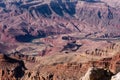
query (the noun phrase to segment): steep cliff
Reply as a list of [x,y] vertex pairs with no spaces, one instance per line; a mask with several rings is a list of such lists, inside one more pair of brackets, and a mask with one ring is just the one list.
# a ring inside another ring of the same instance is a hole
[[19,0],[21,1],[8,2],[2,1],[0,2],[2,6],[0,7],[1,11],[0,14],[1,14],[0,18],[1,30],[2,30],[0,34],[1,38],[0,40],[5,41],[7,41],[12,40],[13,42],[17,41],[22,42],[29,42],[33,40],[34,39],[48,36],[52,35],[56,35],[72,33],[76,32],[77,34],[84,33],[87,35],[84,37],[88,37],[92,35],[96,35],[96,37],[108,38],[110,37],[114,38],[115,37],[119,37],[120,33],[119,34],[120,22],[120,18],[119,16],[120,12],[120,8],[113,7],[109,5],[104,2],[98,2],[100,1],[95,2],[83,1],[71,1],[73,2],[67,1],[68,2],[60,0],[56,1],[32,1],[22,0],[24,1]]

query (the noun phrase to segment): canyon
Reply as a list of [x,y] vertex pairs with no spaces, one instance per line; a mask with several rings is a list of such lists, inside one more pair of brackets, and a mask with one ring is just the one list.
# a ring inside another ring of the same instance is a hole
[[118,0],[61,0],[1,0],[0,3],[0,65],[0,79],[3,80],[119,80],[120,72],[120,5],[120,1]]

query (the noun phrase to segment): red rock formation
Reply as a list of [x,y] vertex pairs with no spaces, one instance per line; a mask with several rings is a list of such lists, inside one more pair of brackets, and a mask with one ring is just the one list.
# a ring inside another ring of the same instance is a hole
[[19,79],[23,76],[24,76],[25,69],[26,69],[24,65],[23,61],[18,61],[20,60],[13,59],[3,54],[0,54],[0,79],[3,80],[15,80]]
[[120,72],[120,54],[119,53],[113,57],[110,63],[110,69],[115,73],[116,73]]
[[[4,41],[6,40],[7,41],[12,40],[12,42],[16,41],[16,40],[20,42],[29,42],[33,40],[34,39],[43,37],[51,35],[56,35],[72,33],[76,32],[79,33],[84,33],[87,35],[84,37],[88,37],[92,35],[96,35],[96,37],[101,37],[105,38],[114,37],[119,37],[120,33],[119,32],[120,27],[119,20],[120,17],[118,15],[120,14],[119,9],[120,8],[112,8],[112,7],[100,2],[92,3],[87,2],[83,1],[73,2],[69,2],[67,3],[63,1],[59,2],[60,1],[53,2],[53,1],[46,3],[43,2],[41,5],[38,0],[38,2],[34,3],[34,1],[30,2],[24,2],[23,0],[23,3],[18,1],[13,4],[10,2],[8,2],[8,4],[5,3],[6,1],[1,2],[6,6],[0,14],[1,14],[0,18],[0,22],[2,30],[1,34],[1,38],[0,40]],[[15,6],[12,8],[8,6],[12,5]],[[56,9],[55,7],[59,8],[60,9]],[[4,11],[5,8],[6,11]],[[15,4],[20,4],[18,5]],[[42,9],[44,8],[45,10]],[[64,15],[63,13],[64,11]],[[28,38],[29,36],[29,40]]]

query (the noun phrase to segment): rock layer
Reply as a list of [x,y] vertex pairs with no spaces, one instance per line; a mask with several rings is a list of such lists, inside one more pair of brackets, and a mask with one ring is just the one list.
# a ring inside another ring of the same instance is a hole
[[0,2],[4,6],[0,7],[1,9],[0,15],[1,13],[0,20],[0,29],[1,31],[0,36],[0,40],[3,41],[9,42],[9,41],[13,42],[17,41],[22,42],[30,42],[35,39],[44,37],[52,35],[56,35],[72,33],[76,32],[77,33],[84,33],[87,35],[84,37],[90,37],[97,34],[96,38],[97,37],[107,38],[112,37],[112,38],[116,37],[119,37],[120,33],[119,34],[120,23],[119,19],[120,19],[119,15],[120,13],[120,9],[118,8],[114,8],[110,6],[106,5],[106,3],[97,2],[93,3],[84,1],[77,1],[69,2],[65,2],[61,0],[55,1],[47,1],[49,2],[43,1],[28,1],[24,0],[22,1],[15,1],[14,3],[10,2],[6,2],[4,1]]

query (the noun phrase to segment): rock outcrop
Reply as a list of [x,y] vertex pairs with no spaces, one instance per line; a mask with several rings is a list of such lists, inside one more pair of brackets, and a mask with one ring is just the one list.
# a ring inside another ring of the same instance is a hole
[[113,75],[112,72],[111,72],[108,70],[103,69],[101,68],[102,69],[98,68],[89,68],[87,72],[84,77],[83,77],[79,80],[110,80],[112,75]]
[[111,80],[119,80],[120,78],[120,72],[116,74],[117,75],[112,76]]
[[25,71],[26,69],[23,61],[18,60],[11,58],[6,55],[2,54],[0,54],[0,79],[3,80],[17,80],[21,78],[23,76],[24,76]]
[[[2,80],[6,79],[15,80],[19,79],[20,80],[51,80],[49,79],[56,80],[63,80],[61,79],[70,80],[109,80],[112,78],[113,79],[117,77],[119,70],[118,61],[119,63],[118,59],[120,59],[118,54],[116,57],[110,58],[105,58],[101,60],[97,61],[91,61],[76,63],[78,62],[66,62],[68,61],[63,62],[61,61],[63,57],[59,58],[59,61],[56,58],[56,61],[50,63],[52,64],[47,64],[52,60],[49,56],[45,58],[43,56],[43,60],[37,60],[38,58],[42,58],[40,57],[39,57],[34,60],[33,57],[28,56],[28,58],[26,58],[25,54],[24,56],[19,54],[20,55],[15,54],[11,54],[11,56],[0,54],[0,76]],[[113,73],[117,74],[115,77],[112,77],[114,75]],[[68,57],[64,58],[67,59]],[[54,57],[52,56],[51,56],[52,58]],[[82,58],[81,56],[80,58]],[[61,62],[59,62],[60,60]],[[27,71],[26,69],[27,67]],[[114,62],[116,63],[113,63]]]

